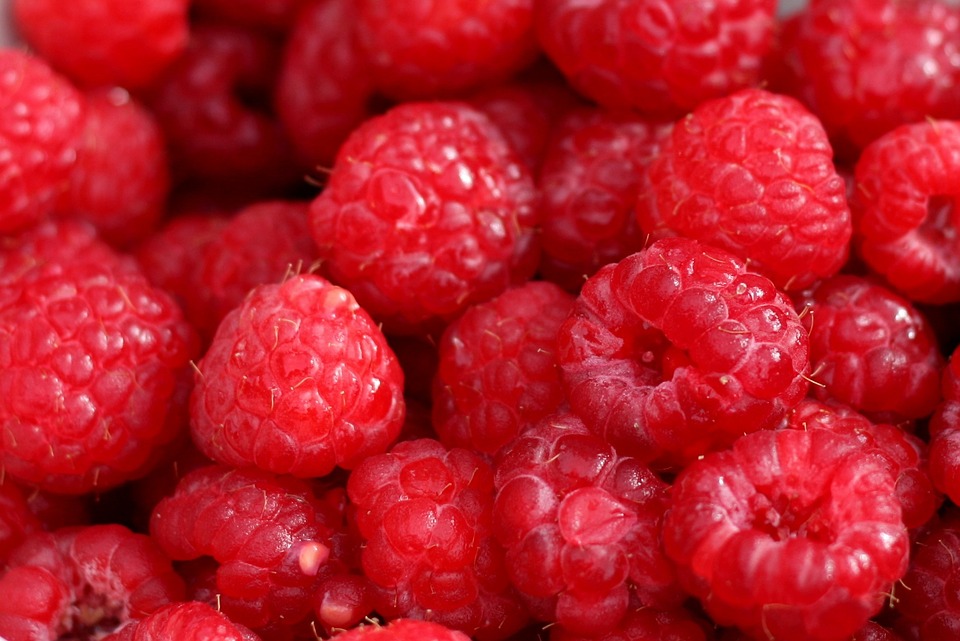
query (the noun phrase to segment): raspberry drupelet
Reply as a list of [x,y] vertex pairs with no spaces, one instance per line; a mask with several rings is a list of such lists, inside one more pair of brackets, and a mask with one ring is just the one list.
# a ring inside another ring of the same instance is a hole
[[619,456],[609,444],[587,430],[580,419],[562,411],[527,429],[498,453],[494,467],[497,492],[493,515],[494,533],[507,550],[507,570],[533,616],[545,622],[555,622],[573,635],[607,634],[616,629],[627,615],[632,593],[642,606],[677,607],[685,596],[677,584],[673,567],[659,546],[663,515],[669,503],[669,486],[634,458]]
[[475,303],[492,298],[510,286],[524,283],[535,270],[540,249],[535,230],[538,220],[538,196],[531,176],[493,123],[480,112],[460,102],[405,103],[365,122],[352,133],[340,150],[326,189],[310,205],[311,232],[319,247],[324,270],[331,280],[351,290],[363,307],[391,333],[420,334],[436,332]]
[[772,0],[723,0],[716,2],[637,0],[539,0],[536,4],[535,22],[539,43],[574,87],[599,104],[613,108],[632,108],[657,116],[677,117],[702,102],[759,83],[764,60],[774,43],[776,1]]
[[244,626],[234,623],[220,611],[205,603],[194,601],[184,601],[167,605],[156,610],[141,619],[128,623],[111,635],[105,637],[100,641],[168,641],[172,639],[179,641],[261,641],[260,637]]
[[84,527],[67,528],[51,533],[35,533],[12,553],[0,581],[0,636],[11,641],[39,641],[43,639],[96,639],[130,621],[141,618],[168,604],[182,601],[184,597],[184,582],[174,570],[170,560],[150,537],[133,532],[119,525],[93,525]]
[[715,623],[743,628],[757,639],[774,638],[780,641],[846,641],[880,610],[894,583],[906,573],[910,544],[889,466],[852,437],[820,429],[763,431],[745,435],[726,451],[711,453],[687,466],[678,476],[673,487],[672,502],[664,520],[663,539],[666,553],[678,564],[682,585],[699,599]]
[[668,465],[685,464],[707,451],[728,445],[742,433],[773,427],[807,394],[808,336],[790,301],[766,278],[747,269],[744,262],[723,251],[686,238],[666,238],[603,269],[585,283],[571,315],[558,334],[559,360],[570,406],[592,431],[606,439],[623,454]]
[[750,262],[750,268],[770,278],[780,288],[797,291],[839,271],[848,258],[852,227],[844,182],[833,164],[832,149],[820,122],[795,99],[759,89],[749,89],[703,103],[674,125],[659,145],[658,155],[652,160],[639,192],[637,214],[642,230],[655,236],[670,235],[688,236],[726,250]]
[[347,483],[348,496],[355,507],[356,523],[365,542],[362,552],[362,564],[365,574],[375,585],[376,612],[389,619],[404,617],[431,621],[462,631],[481,641],[502,641],[528,623],[527,614],[509,580],[501,548],[492,534],[494,491],[492,468],[480,455],[466,449],[448,448],[429,438],[398,443],[389,453],[369,457],[352,472]]
[[573,296],[551,283],[532,281],[507,291],[490,301],[475,305],[447,327],[439,343],[439,368],[433,384],[433,424],[441,441],[450,446],[465,447],[492,455],[521,432],[555,410],[564,400],[556,349],[557,332],[573,307]]
[[317,275],[293,276],[282,283],[259,285],[223,320],[204,357],[197,363],[194,389],[191,399],[191,432],[199,449],[216,461],[235,466],[253,465],[272,472],[308,478],[326,475],[337,466],[351,468],[369,455],[384,452],[399,433],[404,418],[403,373],[382,332],[347,290],[333,285]]
[[869,267],[881,275],[895,288],[913,301],[938,304],[960,301],[960,241],[957,234],[960,211],[957,207],[960,188],[956,178],[960,171],[960,121],[927,120],[902,126],[883,135],[865,148],[854,166],[856,187],[851,201],[860,253]]

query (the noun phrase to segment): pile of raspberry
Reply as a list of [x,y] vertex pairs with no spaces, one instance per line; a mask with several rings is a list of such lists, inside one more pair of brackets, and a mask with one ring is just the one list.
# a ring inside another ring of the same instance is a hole
[[715,0],[11,0],[4,4],[20,42],[0,49],[0,641],[955,641],[960,632],[960,6],[949,0]]

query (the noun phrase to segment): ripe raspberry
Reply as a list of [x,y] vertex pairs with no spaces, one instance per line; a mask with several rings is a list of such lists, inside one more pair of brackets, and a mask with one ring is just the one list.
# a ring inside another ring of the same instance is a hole
[[851,156],[881,135],[901,125],[931,118],[960,118],[960,65],[955,44],[960,35],[960,14],[950,3],[937,0],[819,0],[809,4],[783,27],[781,42],[783,62],[786,72],[778,76],[784,79],[782,89],[800,98],[819,118],[842,154]]
[[942,387],[943,401],[936,409],[929,423],[930,443],[930,468],[933,481],[936,487],[947,495],[955,504],[960,502],[960,349],[955,349],[942,375]]
[[316,246],[309,234],[307,215],[308,203],[293,201],[263,201],[246,207],[233,216],[211,241],[205,244],[198,264],[200,286],[206,289],[210,304],[211,319],[218,324],[227,313],[240,305],[251,289],[260,284],[279,283],[285,276],[308,269],[315,260]]
[[553,61],[580,92],[604,106],[614,108],[634,108],[652,114],[675,117],[703,102],[755,84],[759,81],[763,61],[773,45],[776,2],[772,0],[723,0],[719,2],[632,0],[597,0],[586,3],[575,0],[539,0],[536,5],[535,25],[540,44]]
[[213,465],[196,470],[183,477],[173,495],[164,499],[156,506],[150,525],[150,535],[173,560],[188,560],[208,556],[216,560],[216,587],[221,611],[234,621],[256,630],[272,624],[295,625],[311,612],[311,598],[318,582],[324,575],[330,552],[329,544],[333,532],[326,522],[323,509],[307,484],[291,477],[280,477],[258,470],[239,470]]
[[357,3],[352,0],[313,0],[298,13],[296,24],[287,38],[276,86],[275,101],[278,116],[286,131],[302,166],[310,169],[332,166],[338,149],[352,130],[369,117],[371,100],[374,92],[365,57],[358,44],[355,33],[358,10]]
[[60,530],[54,533],[35,533],[11,554],[5,574],[0,579],[0,636],[15,641],[39,641],[43,639],[97,639],[133,619],[139,619],[170,603],[181,601],[184,595],[184,582],[173,569],[170,561],[150,538],[117,525],[94,525]]
[[167,641],[173,639],[180,641],[260,641],[260,637],[245,627],[233,622],[221,612],[209,605],[194,600],[166,605],[141,619],[130,623],[118,629],[115,633],[104,638],[100,641]]
[[93,224],[103,238],[118,247],[127,247],[149,236],[154,230],[165,211],[166,200],[170,189],[170,177],[163,135],[153,116],[123,89],[95,91],[87,95],[85,123],[75,165],[70,175],[69,186],[56,207],[60,216],[81,218]]
[[699,598],[715,623],[739,626],[758,639],[775,637],[779,641],[845,641],[881,609],[886,595],[907,569],[909,540],[894,487],[894,479],[887,466],[852,437],[817,429],[762,431],[742,436],[730,450],[709,454],[682,470],[673,487],[672,504],[664,519],[663,540],[666,553],[679,565],[684,586]]
[[425,439],[398,443],[389,453],[369,457],[350,474],[347,486],[349,497],[355,506],[357,526],[365,541],[361,561],[366,575],[375,585],[376,611],[389,619],[401,617],[429,620],[465,632],[481,641],[501,641],[524,626],[528,619],[509,581],[501,549],[492,536],[491,521],[494,493],[492,469],[479,455],[459,447],[448,450],[437,441]]
[[50,491],[69,493],[105,490],[144,473],[157,454],[154,448],[173,439],[183,424],[183,409],[177,401],[189,377],[189,362],[196,354],[196,337],[172,299],[148,283],[133,261],[121,257],[95,238],[90,228],[61,223],[46,225],[4,243],[0,253],[0,421],[3,433],[0,464],[10,476]]
[[638,226],[635,211],[641,177],[656,154],[659,141],[670,128],[629,113],[584,108],[568,115],[556,126],[547,148],[538,184],[543,194],[542,257],[540,270],[542,275],[572,291],[578,291],[586,277],[591,276],[601,267],[642,249],[648,237]]
[[524,282],[534,272],[539,252],[534,228],[538,221],[537,194],[531,177],[488,117],[462,103],[406,103],[364,123],[353,132],[340,151],[326,189],[311,204],[310,217],[312,231],[331,279],[352,291],[361,305],[391,333],[419,334],[438,330],[473,304],[492,298],[512,285]]
[[554,411],[565,399],[556,357],[556,340],[558,329],[573,307],[573,297],[554,285],[544,282],[531,282],[509,290],[490,301],[473,306],[447,327],[439,343],[439,371],[434,381],[433,422],[441,441],[450,446],[464,447],[492,455],[523,430]]
[[36,515],[32,511],[22,490],[13,483],[6,481],[0,485],[0,567],[5,567],[10,553],[23,541],[30,535],[42,529],[43,525]]
[[675,606],[683,600],[671,565],[660,547],[661,522],[669,501],[669,487],[635,459],[619,456],[610,445],[588,431],[578,418],[562,412],[544,419],[504,447],[498,455],[495,466],[496,497],[493,516],[494,533],[507,550],[507,570],[535,618],[556,623],[574,635],[610,634],[627,615],[631,591],[644,606]]
[[429,641],[468,641],[469,637],[461,632],[433,622],[401,618],[390,621],[387,625],[364,625],[354,629],[347,630],[337,635],[338,641],[423,641],[429,639]]
[[14,0],[12,6],[17,26],[23,38],[54,66],[80,85],[90,87],[120,85],[130,89],[145,89],[153,85],[161,74],[186,48],[188,37],[188,0],[153,0],[146,2],[131,3],[126,0],[73,0],[67,12],[59,0]]
[[45,61],[15,49],[0,49],[0,133],[0,145],[5,151],[0,157],[0,233],[5,234],[22,230],[38,222],[51,213],[57,200],[68,184],[83,129],[84,99],[69,82],[51,70]]
[[253,465],[272,472],[314,478],[328,474],[336,466],[351,468],[367,456],[385,451],[397,436],[404,419],[403,374],[382,333],[349,292],[313,275],[300,275],[281,283],[258,286],[221,324],[206,354],[197,365],[196,383],[191,400],[191,425],[194,441],[202,451],[216,461],[235,466]]
[[898,290],[914,301],[940,303],[960,301],[960,266],[957,216],[955,202],[960,195],[956,177],[960,171],[960,121],[925,121],[900,127],[882,136],[864,149],[855,167],[856,188],[852,202],[857,233],[862,239],[860,250],[864,260],[873,270],[881,274]]
[[725,446],[745,432],[773,427],[807,393],[808,336],[790,302],[765,278],[748,270],[743,262],[727,253],[686,238],[668,238],[603,269],[585,283],[573,312],[558,333],[559,358],[571,408],[591,430],[607,440],[623,454],[668,463],[684,463],[709,450]]
[[400,3],[383,0],[361,0],[358,4],[360,12],[357,35],[370,63],[370,71],[379,90],[393,98],[405,100],[454,96],[482,86],[502,82],[531,63],[537,52],[533,29],[533,0],[460,0],[456,2],[429,0],[410,0]]
[[713,635],[708,632],[709,628],[705,623],[684,609],[657,610],[652,608],[639,608],[629,611],[614,631],[600,635],[593,634],[579,635],[571,632],[559,625],[550,627],[549,641],[673,641],[713,641]]
[[811,292],[801,297],[797,307],[804,308],[803,321],[810,334],[810,357],[813,376],[821,385],[812,388],[813,395],[820,400],[835,399],[879,421],[892,423],[929,416],[940,399],[940,373],[944,362],[931,327],[923,315],[907,301],[881,285],[856,276],[840,275],[823,281]]
[[930,474],[927,443],[922,439],[895,426],[883,423],[874,424],[868,418],[842,405],[824,403],[809,398],[796,406],[785,419],[785,427],[804,430],[821,429],[855,437],[865,449],[877,452],[887,463],[895,479],[895,489],[903,510],[903,521],[908,528],[918,528],[931,519],[944,499],[934,487]]
[[729,251],[751,262],[751,268],[769,277],[781,289],[804,289],[819,279],[835,274],[846,262],[852,230],[844,183],[833,165],[831,147],[819,121],[794,99],[758,89],[750,89],[702,104],[675,125],[661,143],[658,156],[652,160],[648,173],[649,186],[641,189],[637,210],[641,228],[652,235],[686,235]]

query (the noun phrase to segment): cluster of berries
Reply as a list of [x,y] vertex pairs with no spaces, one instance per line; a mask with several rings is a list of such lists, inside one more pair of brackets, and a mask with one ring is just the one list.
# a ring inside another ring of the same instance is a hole
[[944,0],[816,0],[791,13],[772,0],[69,0],[10,0],[11,17],[25,45],[0,49],[0,640],[527,641],[948,641],[960,638],[960,80],[960,9]]

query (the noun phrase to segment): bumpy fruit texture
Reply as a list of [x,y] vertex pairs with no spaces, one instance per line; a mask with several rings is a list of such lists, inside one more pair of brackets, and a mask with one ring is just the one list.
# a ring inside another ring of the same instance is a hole
[[752,269],[769,277],[780,289],[797,290],[810,286],[817,280],[837,273],[847,260],[852,227],[844,182],[833,165],[832,149],[820,122],[795,99],[758,89],[748,89],[698,105],[690,114],[678,121],[659,145],[659,153],[651,162],[636,207],[641,229],[655,236],[684,235],[721,248],[749,261]]
[[660,547],[661,521],[669,502],[669,486],[635,459],[618,456],[615,450],[599,437],[589,432],[579,419],[568,413],[557,413],[522,433],[499,452],[494,468],[497,491],[493,516],[494,533],[507,550],[507,567],[511,579],[533,615],[543,621],[557,623],[573,635],[609,634],[627,618],[632,596],[645,606],[677,606],[683,599],[672,566]]
[[369,455],[384,452],[397,436],[404,419],[403,374],[381,331],[348,291],[314,275],[300,275],[278,284],[260,285],[224,319],[204,357],[197,364],[194,390],[191,399],[191,429],[196,445],[215,461],[237,466],[255,466],[272,472],[309,478],[328,474],[337,466],[352,468]]
[[685,464],[707,451],[725,447],[743,433],[774,427],[790,408],[797,404],[807,393],[808,336],[788,299],[766,278],[749,270],[744,262],[719,249],[684,238],[668,238],[599,271],[584,286],[571,314],[558,333],[559,358],[571,408],[588,427],[627,455],[668,464]]
[[338,641],[423,641],[427,639],[431,641],[468,641],[469,637],[462,632],[455,630],[434,622],[400,618],[394,620],[383,626],[375,624],[363,625],[353,629],[346,630],[337,635]]
[[0,636],[12,641],[69,638],[97,638],[134,619],[139,619],[168,604],[183,601],[185,584],[172,567],[170,560],[148,536],[136,533],[118,525],[94,525],[80,528],[66,528],[53,533],[35,533],[10,555],[6,572],[0,579]]
[[672,505],[665,518],[663,539],[666,552],[679,566],[682,584],[697,597],[716,623],[741,627],[758,639],[771,637],[784,641],[845,641],[879,612],[894,583],[906,573],[910,542],[894,487],[894,476],[885,464],[851,437],[822,430],[779,430],[746,434],[727,451],[707,455],[682,471],[673,486]]
[[480,112],[460,102],[404,103],[356,128],[341,149],[325,190],[313,201],[310,211],[311,230],[330,280],[350,289],[362,306],[391,333],[421,334],[438,331],[473,304],[494,297],[512,285],[524,283],[535,270],[539,249],[534,227],[538,223],[537,194],[532,179],[493,123]]
[[541,46],[574,87],[591,99],[607,107],[637,109],[654,115],[675,117],[703,102],[760,82],[763,62],[773,46],[776,2],[772,0],[723,0],[707,3],[694,0],[597,0],[587,3],[576,0],[539,0],[536,4],[536,31]]
[[127,624],[111,635],[104,637],[103,641],[166,641],[170,639],[181,641],[260,641],[260,637],[245,627],[234,623],[221,612],[209,605],[195,601],[185,601],[165,606],[139,620]]
[[0,485],[0,563],[5,566],[11,551],[31,534],[44,528],[42,523],[31,510],[23,491],[13,483],[8,481]]
[[490,301],[473,306],[446,329],[439,343],[439,369],[433,384],[433,424],[441,441],[449,446],[466,447],[483,453],[494,454],[524,430],[555,410],[564,400],[556,349],[557,333],[573,306],[573,296],[547,282],[530,282],[507,291]]
[[562,625],[552,626],[549,631],[549,641],[643,641],[649,640],[674,641],[712,641],[713,637],[708,624],[685,609],[658,610],[653,608],[639,608],[630,611],[613,631],[605,634],[577,634],[565,629]]
[[389,453],[369,457],[352,472],[347,483],[348,496],[355,506],[356,523],[363,538],[362,564],[365,574],[375,585],[376,612],[390,619],[402,617],[430,620],[464,632],[482,641],[502,641],[527,624],[527,615],[507,576],[502,549],[493,537],[491,521],[494,497],[493,473],[489,464],[478,454],[462,448],[448,449],[435,440],[423,439],[398,443]]

